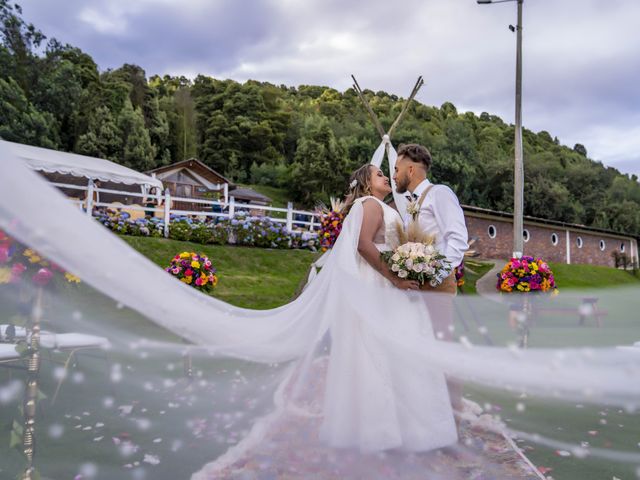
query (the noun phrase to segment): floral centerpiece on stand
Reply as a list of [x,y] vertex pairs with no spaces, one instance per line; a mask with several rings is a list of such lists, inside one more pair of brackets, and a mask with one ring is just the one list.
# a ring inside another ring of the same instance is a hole
[[182,252],[174,256],[169,265],[165,270],[183,282],[203,292],[209,292],[218,284],[218,277],[216,274],[216,270],[207,256],[198,254],[194,252]]
[[343,212],[345,204],[342,200],[331,197],[330,199],[331,207],[330,209],[323,205],[319,205],[316,209],[319,215],[321,223],[319,236],[320,246],[323,252],[333,247],[341,231],[343,222],[345,215]]
[[554,275],[549,266],[546,262],[539,258],[535,259],[531,256],[524,256],[519,259],[514,257],[505,265],[501,272],[497,274],[498,278],[496,286],[497,290],[504,293],[521,292],[525,293],[530,292],[544,292],[557,293],[557,288]]
[[554,275],[548,264],[541,259],[530,256],[524,256],[520,258],[512,258],[497,275],[498,279],[496,285],[497,290],[501,293],[520,293],[518,301],[511,305],[509,316],[509,324],[519,332],[519,345],[522,349],[527,347],[530,333],[530,325],[533,313],[533,307],[530,293],[549,293],[554,294],[558,293]]

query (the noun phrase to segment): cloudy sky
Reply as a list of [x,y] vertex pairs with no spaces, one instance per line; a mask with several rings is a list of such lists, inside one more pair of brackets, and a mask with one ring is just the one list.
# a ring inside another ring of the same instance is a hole
[[[478,6],[474,0],[66,0],[21,0],[24,17],[50,36],[88,51],[103,70],[129,63],[141,65],[148,73],[194,76],[199,73],[242,81],[250,78],[286,85],[317,84],[344,90],[351,86],[350,74],[355,74],[363,88],[383,90],[406,97],[419,74],[424,76],[426,82],[417,99],[423,103],[438,106],[449,100],[461,111],[490,112],[512,122],[514,106],[515,36],[507,27],[516,21],[516,2]],[[625,173],[640,173],[640,0],[524,0],[524,31],[523,120],[526,127],[535,131],[546,130],[566,145],[585,144],[590,156]]]

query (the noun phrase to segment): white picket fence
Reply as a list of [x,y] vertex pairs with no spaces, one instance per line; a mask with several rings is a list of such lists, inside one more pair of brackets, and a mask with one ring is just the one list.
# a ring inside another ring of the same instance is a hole
[[[293,202],[288,202],[287,208],[282,208],[241,203],[236,202],[234,197],[230,194],[228,203],[211,200],[172,196],[167,188],[162,196],[126,191],[98,188],[91,181],[86,185],[79,185],[51,182],[53,186],[85,192],[85,200],[72,199],[87,215],[91,217],[94,207],[109,207],[113,204],[94,200],[94,193],[105,193],[117,195],[124,197],[136,197],[141,199],[141,203],[150,199],[162,200],[162,205],[158,207],[146,207],[142,205],[123,205],[118,208],[148,212],[152,211],[161,213],[164,221],[164,236],[168,238],[169,232],[171,215],[205,217],[218,217],[226,219],[232,219],[242,212],[248,213],[252,211],[257,211],[261,213],[261,217],[267,218],[274,222],[285,223],[288,231],[304,229],[312,232],[319,228],[320,222],[319,215],[315,212],[293,209]],[[182,202],[206,205],[208,209],[201,211],[176,209],[171,207],[174,202]],[[271,212],[285,213],[284,218],[270,215]],[[305,216],[305,220],[296,219],[297,216]],[[213,211],[215,205],[219,208],[220,212]]]

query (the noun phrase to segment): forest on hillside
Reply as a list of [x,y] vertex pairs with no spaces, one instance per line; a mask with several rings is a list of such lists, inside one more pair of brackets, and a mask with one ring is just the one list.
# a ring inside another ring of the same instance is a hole
[[[1,139],[105,158],[141,171],[194,156],[234,181],[269,185],[285,189],[292,199],[308,207],[344,192],[350,171],[367,162],[381,140],[353,88],[343,92],[324,86],[286,86],[251,80],[244,83],[201,75],[194,78],[148,75],[141,67],[129,64],[102,72],[89,53],[47,37],[22,17],[21,8],[5,0],[0,0],[0,135]],[[416,142],[428,146],[434,158],[431,180],[452,186],[463,204],[511,212],[513,201],[513,125],[490,113],[460,113],[449,101],[438,107],[413,102],[395,133],[393,144]],[[564,146],[549,131],[534,132],[524,129],[525,188],[525,214],[534,216],[640,234],[640,187],[636,175],[628,176],[589,158],[584,145]],[[384,126],[390,126],[402,107],[404,99],[385,92],[365,90],[365,95]]]

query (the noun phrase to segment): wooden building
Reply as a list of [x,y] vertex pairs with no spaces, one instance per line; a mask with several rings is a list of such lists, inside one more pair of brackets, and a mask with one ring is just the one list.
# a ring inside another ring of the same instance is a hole
[[[177,197],[212,200],[220,200],[227,204],[231,196],[238,203],[265,206],[271,204],[271,199],[248,188],[237,186],[221,174],[197,159],[192,158],[151,170],[145,173],[152,175],[163,183],[164,188],[168,189],[172,197]],[[173,209],[196,211],[207,209],[205,205],[192,202],[174,201]]]

